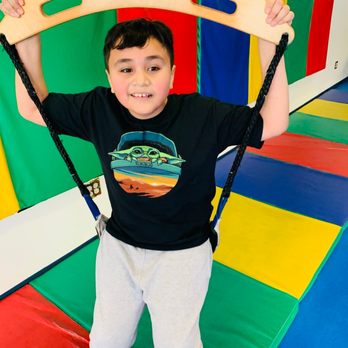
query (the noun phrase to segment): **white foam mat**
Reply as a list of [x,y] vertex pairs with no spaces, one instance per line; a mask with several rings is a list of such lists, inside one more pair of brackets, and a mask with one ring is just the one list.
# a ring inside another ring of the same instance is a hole
[[[75,188],[0,221],[0,297],[26,280],[58,260],[95,236],[95,221],[78,189]],[[111,211],[104,178],[100,178],[102,194],[94,199],[103,214],[109,216]]]

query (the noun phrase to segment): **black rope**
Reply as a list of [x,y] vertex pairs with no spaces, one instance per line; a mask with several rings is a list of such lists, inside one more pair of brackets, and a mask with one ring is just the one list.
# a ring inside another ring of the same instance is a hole
[[276,51],[274,56],[267,70],[265,78],[256,101],[248,127],[239,146],[235,159],[230,170],[227,178],[222,192],[222,196],[228,198],[230,195],[232,186],[243,157],[251,135],[254,127],[258,119],[260,111],[264,103],[265,99],[267,95],[276,71],[278,65],[287,47],[288,41],[288,34],[283,34],[281,38],[280,42],[276,47]]
[[82,196],[86,199],[88,199],[87,203],[92,211],[92,209],[90,203],[88,197],[90,197],[89,191],[82,181],[77,172],[73,163],[72,162],[51,122],[47,116],[44,108],[33,86],[16,49],[15,45],[10,45],[6,38],[6,36],[0,33],[0,42],[9,56],[13,63],[24,85],[27,90],[30,97],[36,106],[40,113],[43,119],[46,124],[52,138],[70,173],[73,179],[77,185],[80,191]]

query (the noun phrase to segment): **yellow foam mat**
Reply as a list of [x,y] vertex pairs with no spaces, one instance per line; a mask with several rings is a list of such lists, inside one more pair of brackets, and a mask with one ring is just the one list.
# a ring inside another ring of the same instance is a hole
[[299,111],[308,114],[325,118],[348,121],[348,104],[335,102],[324,100],[319,99],[315,99],[297,111]]
[[0,219],[1,219],[14,213],[19,210],[19,205],[15,193],[12,183],[8,168],[2,142],[0,137]]
[[[220,244],[214,255],[215,260],[227,266],[262,282],[272,287],[285,292],[299,299],[306,290],[329,251],[340,231],[339,226],[287,211],[232,193],[229,201],[225,206],[220,227]],[[220,196],[221,189],[217,188],[217,196]],[[217,204],[217,197],[213,203]]]

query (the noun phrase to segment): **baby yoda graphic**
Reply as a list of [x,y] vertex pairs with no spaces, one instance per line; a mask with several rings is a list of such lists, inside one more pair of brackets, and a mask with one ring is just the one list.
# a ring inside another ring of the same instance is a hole
[[181,165],[181,163],[186,161],[178,157],[172,156],[164,152],[160,152],[157,148],[149,146],[143,145],[144,146],[138,145],[140,146],[134,146],[129,149],[111,152],[112,153],[108,153],[114,157],[112,158],[124,160],[134,163],[138,166],[146,166],[150,167],[155,166],[159,166],[164,163],[172,165]]
[[132,132],[123,134],[116,149],[108,154],[112,156],[111,166],[116,180],[126,192],[151,197],[157,197],[170,191],[176,185],[181,173],[181,165],[186,161],[178,155],[174,142],[161,134],[148,131],[142,132]]

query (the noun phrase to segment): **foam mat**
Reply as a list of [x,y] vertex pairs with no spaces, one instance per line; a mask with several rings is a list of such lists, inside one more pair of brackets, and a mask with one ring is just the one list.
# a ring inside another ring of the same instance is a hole
[[319,96],[319,99],[328,100],[328,101],[344,103],[348,103],[348,91],[342,91],[334,89],[332,89],[328,91]]
[[347,78],[334,87],[335,90],[338,90],[348,92],[348,78]]
[[335,102],[319,99],[315,99],[297,111],[314,116],[321,116],[319,117],[334,119],[339,120],[348,121],[348,104]]
[[95,298],[95,256],[99,241],[96,240],[71,256],[47,272],[30,283],[34,288],[60,308],[75,321],[85,328],[90,329],[92,322],[93,310]]
[[[348,182],[346,178],[321,172],[308,168],[278,161],[268,158],[247,153],[240,168],[234,184],[233,190],[238,193],[251,198],[294,212],[339,225],[343,225],[348,218],[348,202],[347,198],[348,186]],[[223,187],[228,172],[232,163],[235,153],[230,153],[219,160],[216,166],[216,182],[219,187]]]
[[88,332],[76,323],[59,309],[30,286],[27,285],[6,298],[0,302],[0,337],[1,347],[8,348],[67,348],[71,347],[88,348]]
[[348,146],[346,145],[320,139],[291,133],[284,133],[284,134],[266,141],[261,149],[248,148],[248,152],[268,157],[286,162],[303,166],[337,175],[348,177],[348,166],[347,162],[348,154]]
[[280,346],[282,348],[291,348],[295,347],[308,348],[318,347],[323,348],[331,348],[335,347],[339,348],[348,347],[348,336],[344,328],[348,328],[348,302],[347,298],[348,280],[346,272],[348,261],[348,223],[343,230],[340,242],[323,268],[311,290],[301,303],[299,313]]
[[296,298],[300,299],[307,289],[339,235],[340,227],[335,225],[286,211],[233,193],[224,210],[220,227],[221,233],[221,243],[215,254],[215,259],[225,265],[275,288],[290,294]]
[[290,120],[290,124],[288,130],[288,132],[310,136],[331,141],[346,144],[348,144],[348,122],[340,120],[331,119],[308,115],[300,112],[296,112],[291,115]]

